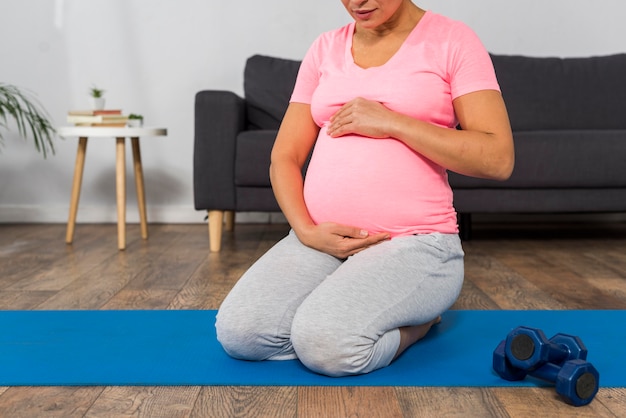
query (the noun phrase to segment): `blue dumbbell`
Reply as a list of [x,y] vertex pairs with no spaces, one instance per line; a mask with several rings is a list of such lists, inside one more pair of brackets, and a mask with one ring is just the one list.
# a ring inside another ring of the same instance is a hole
[[501,378],[511,381],[516,381],[523,380],[527,376],[527,372],[520,368],[513,366],[507,356],[505,350],[506,340],[502,340],[493,353],[493,362],[492,364],[493,368]]
[[560,364],[568,360],[579,359],[586,360],[588,351],[579,337],[565,334],[558,334],[548,340],[542,330],[528,327],[520,326],[510,332],[507,336],[505,346],[505,352],[507,357],[513,366],[524,370],[531,371],[538,368],[547,363]]
[[565,361],[562,365],[558,365],[551,363],[546,363],[541,367],[529,373],[529,375],[539,379],[554,383],[556,391],[566,402],[575,406],[581,406],[589,404],[593,399],[597,393],[599,388],[599,373],[592,364],[584,360],[578,359]]
[[518,327],[509,333],[506,339],[500,342],[493,354],[493,368],[502,378],[511,381],[522,380],[528,375],[554,383],[557,391],[567,403],[577,406],[587,405],[597,393],[599,386],[599,374],[593,365],[585,361],[588,353],[586,348],[579,337],[563,334],[558,334],[548,340],[542,330],[526,327]]

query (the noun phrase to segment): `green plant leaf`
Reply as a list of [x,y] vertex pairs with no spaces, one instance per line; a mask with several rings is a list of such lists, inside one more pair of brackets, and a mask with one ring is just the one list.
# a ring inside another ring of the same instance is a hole
[[97,88],[95,85],[91,87],[90,92],[90,93],[93,98],[101,98],[103,95],[105,91],[105,90]]
[[8,120],[13,119],[16,123],[19,134],[24,138],[32,137],[36,148],[46,158],[50,151],[53,155],[55,152],[53,139],[56,132],[46,111],[33,95],[21,90],[15,86],[3,83],[0,83],[0,129],[0,145],[4,145],[4,138],[1,131],[9,129]]

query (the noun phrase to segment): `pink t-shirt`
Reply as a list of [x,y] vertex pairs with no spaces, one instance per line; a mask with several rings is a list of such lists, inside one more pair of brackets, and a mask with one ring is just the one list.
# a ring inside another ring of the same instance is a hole
[[314,42],[303,60],[290,102],[310,104],[313,118],[321,128],[305,178],[304,195],[308,210],[315,223],[335,222],[365,229],[371,233],[390,232],[392,237],[432,232],[453,233],[459,232],[446,170],[411,149],[396,139],[375,139],[354,135],[332,138],[326,132],[330,117],[345,103],[357,97],[378,101],[390,109],[442,127],[455,129],[457,122],[452,102],[457,97],[478,90],[499,89],[490,57],[475,33],[464,24],[428,11],[394,56],[382,66],[363,69],[355,64],[351,52],[354,23],[323,34]]

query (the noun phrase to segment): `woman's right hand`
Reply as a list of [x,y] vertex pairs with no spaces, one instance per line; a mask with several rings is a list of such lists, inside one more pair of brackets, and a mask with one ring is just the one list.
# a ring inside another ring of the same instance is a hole
[[370,234],[366,231],[355,227],[328,222],[317,225],[311,225],[295,231],[297,236],[303,244],[333,256],[339,259],[345,259],[361,251],[386,240],[390,239],[390,235],[386,233]]

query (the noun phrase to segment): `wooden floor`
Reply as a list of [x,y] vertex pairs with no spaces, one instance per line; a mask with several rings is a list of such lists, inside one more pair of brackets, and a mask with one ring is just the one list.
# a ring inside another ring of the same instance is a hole
[[[209,254],[206,225],[151,225],[149,241],[141,241],[138,225],[129,225],[127,251],[117,251],[115,225],[77,225],[74,245],[65,245],[65,225],[0,225],[0,310],[85,309],[216,309],[233,284],[246,268],[286,232],[286,225],[237,225],[235,233],[226,233],[221,254]],[[602,388],[590,406],[575,408],[562,403],[552,388],[302,387],[0,387],[0,417],[371,417],[613,417],[626,417],[626,389]],[[500,227],[492,225],[475,229],[473,240],[464,244],[466,255],[466,284],[455,309],[626,309],[626,224],[520,227]]]

